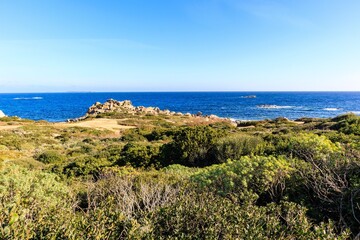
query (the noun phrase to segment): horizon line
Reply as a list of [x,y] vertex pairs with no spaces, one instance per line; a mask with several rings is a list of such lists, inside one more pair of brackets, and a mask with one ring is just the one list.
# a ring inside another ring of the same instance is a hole
[[295,92],[302,93],[311,92],[315,93],[317,92],[319,93],[323,92],[323,93],[327,92],[342,93],[340,92],[347,93],[355,93],[359,92],[360,94],[360,90],[351,90],[353,91],[347,90],[230,90],[217,90],[219,91],[213,90],[190,90],[186,91],[182,90],[177,91],[171,90],[173,91],[53,91],[45,92],[47,91],[35,92],[0,92],[0,94],[48,94],[75,93],[243,93],[250,92],[248,93],[257,92],[292,92],[297,93]]

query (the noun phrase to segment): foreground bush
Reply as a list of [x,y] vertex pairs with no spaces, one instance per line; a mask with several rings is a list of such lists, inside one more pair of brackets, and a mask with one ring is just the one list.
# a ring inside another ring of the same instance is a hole
[[255,156],[253,157],[243,157],[235,161],[230,161],[226,163],[218,165],[213,165],[209,167],[199,170],[199,172],[193,175],[192,180],[200,186],[200,187],[224,196],[235,198],[242,201],[255,201],[259,196],[270,190],[274,197],[278,197],[276,195],[281,194],[281,188],[277,192],[278,186],[282,185],[285,180],[293,170],[290,165],[290,162],[283,158],[268,157],[260,156]]
[[287,202],[283,202],[279,205],[271,204],[259,207],[251,204],[239,205],[232,202],[227,199],[207,194],[199,194],[192,193],[185,196],[175,203],[158,211],[154,221],[154,230],[151,236],[157,239],[302,239],[306,240],[311,239],[347,239],[349,233],[335,234],[333,223],[322,223],[319,225],[313,225],[306,216],[306,209],[298,205]]
[[73,207],[75,202],[67,186],[59,182],[55,175],[34,171],[27,170],[23,168],[14,166],[7,166],[0,169],[0,239],[51,239],[62,238],[71,236],[73,230],[71,224],[73,213]]

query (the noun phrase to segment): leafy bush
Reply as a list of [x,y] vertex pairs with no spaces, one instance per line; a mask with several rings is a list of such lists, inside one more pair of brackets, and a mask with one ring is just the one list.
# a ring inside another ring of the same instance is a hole
[[296,135],[269,136],[266,137],[266,139],[269,143],[266,147],[265,151],[267,154],[282,155],[286,155],[290,157],[295,157],[306,160],[310,158],[324,159],[332,155],[342,154],[343,150],[340,144],[331,142],[324,134],[320,136],[316,134],[312,133],[307,133],[303,132]]
[[293,203],[283,202],[279,205],[271,204],[259,207],[252,205],[237,205],[227,199],[214,196],[210,194],[188,194],[175,203],[160,209],[156,214],[154,221],[154,230],[151,236],[160,239],[305,239],[347,239],[349,233],[345,232],[340,235],[335,234],[333,223],[316,225],[312,224],[306,216],[306,209]]
[[332,126],[332,129],[337,130],[346,134],[349,134],[360,135],[360,117],[355,115],[356,114],[346,114],[348,115],[339,116],[333,120],[338,122],[336,124]]
[[307,214],[318,221],[322,221],[325,219],[332,219],[341,228],[350,228],[353,232],[357,234],[360,224],[356,216],[360,215],[360,209],[359,205],[360,201],[360,157],[349,153],[344,156],[331,155],[326,158],[310,158],[306,161],[297,161],[296,168],[296,172],[293,174],[292,179],[287,186],[286,193],[288,199],[307,207],[309,210]]
[[240,134],[232,135],[220,139],[214,144],[213,151],[214,156],[216,163],[221,163],[225,162],[230,159],[234,160],[246,155],[253,155],[262,154],[264,150],[265,143],[262,138],[255,136]]
[[226,163],[215,165],[201,169],[197,173],[192,176],[192,180],[201,187],[221,195],[226,196],[244,201],[253,201],[257,199],[259,195],[269,190],[279,184],[287,178],[292,170],[290,164],[285,158],[280,158],[259,156],[247,157],[247,156],[235,161],[230,161]]
[[134,167],[147,167],[159,165],[157,164],[157,160],[159,153],[159,146],[157,145],[152,144],[136,143],[129,143],[127,144],[126,144],[121,152],[121,157],[116,161],[116,165],[121,166],[130,165]]
[[59,153],[58,152],[49,150],[42,153],[35,157],[35,159],[43,163],[47,164],[52,163],[61,162],[65,160],[65,157]]
[[186,166],[194,167],[199,166],[205,166],[213,164],[213,161],[209,157],[209,152],[218,138],[224,136],[224,131],[220,129],[220,130],[207,126],[197,126],[199,127],[184,128],[176,132],[173,137],[173,141],[169,143],[164,145],[161,149],[162,159],[162,165],[165,166],[173,164],[180,164]]
[[96,158],[98,158],[106,159],[110,162],[114,163],[119,160],[121,156],[121,152],[123,151],[123,147],[125,147],[121,144],[117,143],[116,144],[112,144],[102,149],[97,153],[95,155]]
[[25,143],[23,139],[19,136],[15,134],[7,133],[2,133],[1,137],[0,138],[0,145],[3,145],[12,150],[21,150],[22,144]]
[[55,175],[44,173],[37,171],[30,171],[20,167],[12,166],[6,166],[0,169],[0,239],[47,239],[66,238],[72,235],[71,221],[72,213],[72,207],[75,202],[70,191],[67,186],[59,182]]
[[69,177],[73,177],[73,176],[77,177],[89,175],[97,176],[101,170],[103,168],[112,164],[105,159],[101,159],[90,156],[82,156],[78,158],[76,158],[71,162],[63,167],[62,173]]

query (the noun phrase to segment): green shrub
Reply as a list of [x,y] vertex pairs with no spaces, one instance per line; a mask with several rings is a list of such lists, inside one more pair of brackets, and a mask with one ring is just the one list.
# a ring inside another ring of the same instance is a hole
[[162,159],[162,165],[165,166],[173,164],[181,164],[181,165],[193,167],[210,165],[214,163],[209,157],[210,151],[218,138],[224,136],[224,131],[221,129],[215,129],[211,127],[207,126],[197,126],[199,127],[184,128],[176,132],[173,137],[173,141],[169,143],[164,145],[161,149]]
[[62,173],[69,177],[73,177],[73,176],[77,177],[89,175],[97,176],[101,170],[103,168],[111,165],[112,164],[105,159],[96,158],[91,156],[80,156],[80,157],[73,159],[74,160],[62,168],[63,169]]
[[122,152],[124,147],[123,144],[115,143],[114,143],[102,149],[97,153],[95,155],[96,158],[101,158],[106,159],[110,162],[114,163],[119,160],[121,156],[121,152]]
[[25,143],[24,139],[19,136],[19,135],[11,133],[2,133],[0,139],[0,145],[3,145],[12,150],[21,150],[21,147],[23,143]]
[[288,144],[287,149],[288,153],[292,154],[297,157],[305,160],[310,159],[324,159],[331,155],[336,154],[341,154],[342,150],[341,146],[332,142],[325,136],[321,136],[311,133],[302,133],[295,136],[291,137]]
[[331,223],[315,225],[306,217],[306,209],[293,203],[283,202],[279,205],[271,204],[259,207],[252,205],[238,205],[224,198],[215,197],[210,194],[188,194],[175,203],[160,209],[155,216],[152,237],[158,239],[305,239],[346,239],[349,237],[348,232],[344,232],[338,236],[334,230],[334,225]]
[[250,155],[255,155],[262,154],[264,150],[265,143],[261,137],[239,134],[232,135],[220,139],[214,144],[213,151],[214,156],[216,163],[221,163],[225,162],[230,159],[238,159],[243,156]]
[[67,186],[59,182],[56,175],[49,174],[38,171],[30,171],[20,167],[14,166],[4,166],[0,171],[0,239],[65,239],[71,236],[73,230],[71,226],[72,211],[72,207],[75,203],[71,193]]
[[47,164],[52,163],[61,162],[65,160],[65,157],[59,153],[58,152],[49,150],[42,153],[35,157],[35,159],[43,163]]
[[324,159],[332,155],[342,155],[343,149],[339,143],[334,143],[331,141],[324,135],[319,136],[319,135],[312,133],[307,133],[303,132],[296,135],[267,136],[266,139],[268,143],[265,149],[265,154],[282,155],[286,155],[290,157],[296,157],[304,160],[317,159]]
[[255,201],[259,195],[263,194],[271,188],[285,180],[293,170],[290,165],[290,162],[283,158],[258,156],[248,157],[247,156],[235,161],[229,161],[229,162],[200,169],[197,173],[192,176],[192,181],[208,191],[214,192],[223,196],[228,196],[243,201]]
[[330,128],[346,134],[349,134],[360,135],[360,116],[356,116],[355,114],[349,114],[341,116],[340,116],[332,120],[337,121],[337,123]]
[[152,166],[157,166],[158,164],[157,160],[159,153],[159,146],[157,145],[152,144],[136,143],[129,143],[124,146],[124,147],[121,152],[121,156],[117,162],[116,160],[116,165],[121,166],[130,165],[134,167],[144,167],[146,168]]

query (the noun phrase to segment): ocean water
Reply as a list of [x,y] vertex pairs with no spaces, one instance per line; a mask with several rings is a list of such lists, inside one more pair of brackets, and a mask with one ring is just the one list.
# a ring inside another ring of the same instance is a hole
[[[168,109],[172,111],[187,113],[196,113],[201,112],[205,115],[215,114],[221,117],[225,117],[240,120],[249,120],[272,119],[278,117],[286,117],[290,119],[295,119],[303,117],[332,117],[349,112],[353,112],[360,115],[360,92],[155,92],[128,93],[123,92],[119,93],[22,93],[0,94],[0,108],[7,116],[16,116],[36,120],[61,121],[82,116],[85,114],[89,106],[96,102],[104,102],[110,98],[121,101],[124,100],[131,100],[135,106],[155,106],[161,109]],[[256,96],[256,98],[249,98],[249,96]]]

